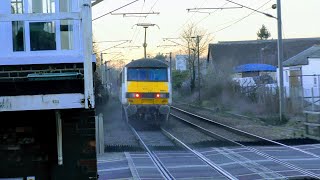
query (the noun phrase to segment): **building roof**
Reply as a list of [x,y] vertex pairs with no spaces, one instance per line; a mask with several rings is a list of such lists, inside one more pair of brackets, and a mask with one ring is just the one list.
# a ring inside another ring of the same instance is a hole
[[308,64],[308,58],[312,57],[312,58],[316,57],[320,57],[320,47],[319,45],[315,45],[311,47],[290,58],[283,63],[283,66],[287,67],[289,66],[306,65]]
[[139,68],[150,67],[154,67],[165,68],[170,67],[163,61],[162,61],[154,59],[147,59],[149,58],[145,59],[144,58],[142,59],[135,60],[127,64],[126,67],[134,67]]
[[241,65],[234,68],[235,72],[241,73],[246,72],[259,72],[263,71],[276,72],[276,67],[271,65],[265,64],[244,64],[246,65]]
[[[278,62],[277,45],[277,39],[273,40],[261,40],[239,41],[229,41],[219,42],[215,44],[210,44],[209,48],[210,56],[214,63],[224,63],[232,67],[238,66],[244,64],[256,63],[267,64],[277,66]],[[320,38],[300,38],[296,39],[283,39],[284,55],[284,60],[288,59],[294,56],[304,50],[316,44],[320,44]]]
[[311,56],[310,54],[309,58],[320,58],[320,50],[315,51]]

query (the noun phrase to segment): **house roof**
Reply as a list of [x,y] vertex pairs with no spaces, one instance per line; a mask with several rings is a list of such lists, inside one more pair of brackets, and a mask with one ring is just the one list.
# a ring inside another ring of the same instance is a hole
[[[258,63],[271,64],[269,65],[277,66],[278,62],[277,47],[277,39],[273,40],[261,40],[239,41],[229,41],[219,42],[215,44],[210,44],[209,48],[210,55],[213,63],[218,63],[216,64],[224,63],[232,67],[238,66],[243,64]],[[283,39],[284,55],[284,60],[288,59],[294,56],[304,50],[316,44],[320,44],[320,38],[299,38],[295,39]]]
[[315,45],[311,47],[290,58],[288,60],[284,61],[283,66],[287,67],[289,66],[306,65],[308,64],[308,58],[313,57],[320,57],[320,45]]
[[319,50],[313,53],[313,54],[308,57],[310,58],[320,58],[320,51]]
[[265,64],[244,64],[246,65],[241,65],[234,68],[235,72],[241,73],[246,72],[259,72],[263,71],[276,72],[276,67],[271,65]]
[[135,60],[127,64],[126,67],[134,67],[138,68],[151,67],[161,67],[166,68],[169,66],[163,61],[162,61],[154,59],[137,59],[139,60]]

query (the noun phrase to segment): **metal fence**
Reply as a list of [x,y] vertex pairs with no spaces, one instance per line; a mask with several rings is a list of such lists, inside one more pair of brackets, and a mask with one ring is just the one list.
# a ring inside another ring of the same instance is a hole
[[[285,97],[285,113],[290,116],[301,115],[305,115],[305,119],[304,123],[305,129],[305,136],[311,138],[320,140],[320,75],[313,75],[311,76],[298,76],[290,77],[285,85],[284,91]],[[264,107],[264,113],[277,113],[279,108],[279,98],[278,89],[277,85],[273,84],[256,84],[249,79],[242,79],[242,81],[238,81],[235,83],[234,90],[235,93],[239,93],[245,96],[251,100],[251,103],[259,105]]]

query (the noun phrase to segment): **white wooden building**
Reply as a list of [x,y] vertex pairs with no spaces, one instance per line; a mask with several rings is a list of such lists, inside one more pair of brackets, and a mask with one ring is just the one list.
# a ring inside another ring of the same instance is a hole
[[[48,73],[53,69],[57,69],[55,65],[62,64],[66,65],[71,64],[84,64],[83,72],[75,71],[81,73],[85,76],[85,87],[82,93],[59,93],[40,95],[26,96],[22,93],[11,96],[0,95],[0,111],[38,110],[39,109],[58,109],[81,108],[88,107],[88,104],[94,107],[93,87],[92,78],[92,44],[91,13],[90,0],[0,0],[0,66],[10,68],[3,68],[0,72],[7,75],[2,75],[1,79],[12,77],[13,73],[21,72],[20,67],[25,65],[34,69],[36,65],[46,65],[51,68],[41,68],[42,71]],[[26,78],[30,75],[39,74],[39,71],[30,72],[22,77],[21,73],[14,79],[21,79]],[[72,69],[77,68],[64,68],[60,73],[68,72]],[[70,74],[62,74],[62,76],[70,76]],[[85,103],[81,102],[85,99]],[[54,76],[57,74],[50,74]]]
[[[82,180],[97,179],[96,139],[95,128],[96,123],[95,112],[95,106],[93,90],[93,66],[94,62],[92,52],[92,31],[91,0],[0,0],[0,118],[1,122],[0,135],[0,155],[1,159],[0,168],[0,178],[29,179],[77,179]],[[1,141],[9,136],[14,137],[7,141]]]
[[292,95],[293,91],[299,91],[303,97],[312,97],[312,95],[315,97],[319,96],[320,82],[320,45],[315,45],[311,47],[291,58],[287,60],[283,63],[284,67],[283,69],[284,85],[287,98]]

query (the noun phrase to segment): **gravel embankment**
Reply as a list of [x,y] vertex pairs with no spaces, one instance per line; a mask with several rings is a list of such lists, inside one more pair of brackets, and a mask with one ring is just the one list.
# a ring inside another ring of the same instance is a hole
[[241,118],[230,115],[223,113],[217,113],[205,109],[201,109],[185,105],[173,104],[177,107],[189,111],[207,118],[232,127],[257,135],[270,139],[275,140],[289,139],[298,138],[302,138],[303,130],[304,126],[303,126],[302,122],[292,120],[287,123],[288,124],[275,126],[271,125],[267,125],[267,124],[259,120],[255,119],[251,119]]
[[185,114],[176,110],[172,109],[171,112],[172,113],[177,116],[182,118],[190,122],[206,129],[207,130],[209,130],[214,133],[229,140],[241,142],[249,142],[256,141],[256,139],[254,139],[239,135],[232,132],[228,130],[226,130],[222,128],[212,124],[196,118]]

